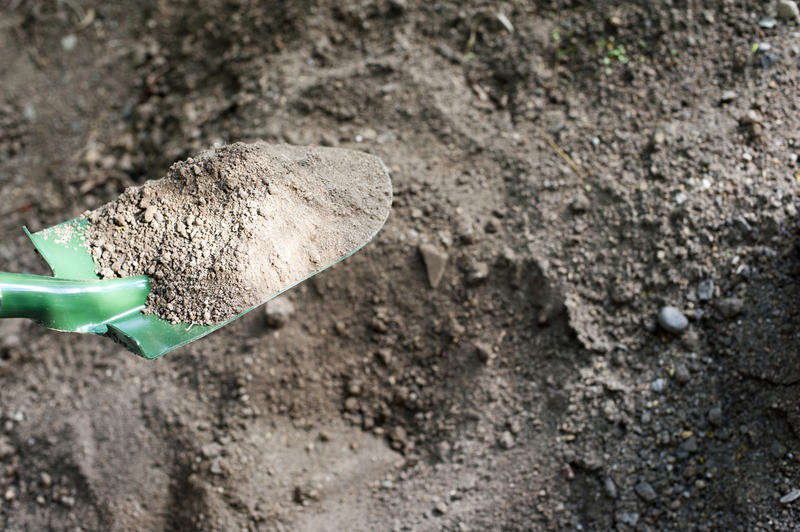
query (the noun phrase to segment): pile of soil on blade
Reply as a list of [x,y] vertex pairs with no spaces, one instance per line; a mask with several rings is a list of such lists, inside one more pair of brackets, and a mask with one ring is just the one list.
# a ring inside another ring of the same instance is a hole
[[145,274],[151,277],[152,286],[146,310],[174,323],[209,324],[223,322],[262,302],[357,249],[377,232],[385,220],[391,203],[391,189],[387,173],[380,159],[354,150],[238,143],[207,151],[172,165],[165,177],[128,189],[116,200],[88,214],[87,245],[104,279]]

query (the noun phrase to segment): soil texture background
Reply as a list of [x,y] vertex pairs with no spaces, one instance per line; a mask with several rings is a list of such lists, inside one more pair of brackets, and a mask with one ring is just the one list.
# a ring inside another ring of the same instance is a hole
[[800,383],[797,191],[800,182],[800,26],[770,2],[590,1],[423,2],[414,0],[129,2],[0,0],[0,271],[48,273],[20,228],[39,230],[105,204],[130,186],[164,175],[171,164],[215,145],[252,141],[356,148],[380,156],[391,172],[395,195],[390,220],[375,240],[359,253],[209,337],[148,363],[103,338],[55,333],[19,319],[0,321],[0,529],[15,530],[793,530],[800,524]]

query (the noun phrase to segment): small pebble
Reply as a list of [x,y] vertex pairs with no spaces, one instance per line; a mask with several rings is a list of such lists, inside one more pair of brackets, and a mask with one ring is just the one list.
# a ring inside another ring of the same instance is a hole
[[474,341],[473,345],[476,354],[478,358],[482,363],[487,364],[495,357],[493,350],[493,346],[486,342],[478,341]]
[[604,489],[609,498],[614,499],[618,498],[618,491],[616,486],[613,480],[609,477],[607,477],[604,482]]
[[499,445],[504,449],[510,449],[515,446],[515,441],[513,436],[510,431],[504,431],[501,435],[498,440]]
[[723,423],[722,411],[720,407],[712,407],[709,411],[707,416],[709,423],[713,426],[718,427],[722,425]]
[[784,504],[788,504],[800,498],[800,489],[795,489],[780,498],[780,503]]
[[266,303],[265,308],[265,320],[267,326],[275,329],[283,327],[291,318],[294,314],[295,310],[293,303],[285,296],[279,296]]
[[777,6],[777,14],[779,19],[790,20],[800,20],[800,9],[795,1],[791,0],[779,0]]
[[735,91],[731,90],[727,90],[722,93],[720,100],[723,103],[729,103],[738,98],[738,94]]
[[75,498],[70,496],[62,496],[59,500],[60,503],[69,508],[70,508],[74,507],[75,503]]
[[696,288],[697,298],[702,301],[707,301],[712,299],[714,290],[714,284],[713,280],[709,279],[704,279],[699,282]]
[[467,275],[467,282],[471,285],[477,285],[488,279],[490,272],[490,267],[486,262],[478,261],[471,265]]
[[[681,338],[681,344],[688,350],[693,352],[697,351],[700,341],[700,337],[698,333],[693,329],[689,329]],[[695,311],[695,316],[699,318],[702,316],[702,310]]]
[[777,23],[776,19],[771,17],[764,17],[760,19],[758,24],[762,28],[767,29],[771,29],[775,27]]
[[685,384],[689,382],[690,378],[690,373],[688,367],[684,364],[679,364],[675,370],[674,377],[675,381],[681,384]]
[[651,383],[651,390],[657,393],[660,393],[665,389],[666,385],[666,381],[662,378],[658,378]]
[[643,500],[649,503],[653,502],[657,499],[657,495],[652,485],[645,481],[642,481],[635,486],[635,491],[638,496]]
[[217,443],[212,442],[203,446],[201,450],[202,453],[205,458],[210,459],[216,458],[222,452],[222,447]]
[[443,515],[447,513],[447,507],[445,503],[440,501],[435,505],[433,509],[434,513],[439,515]]
[[404,427],[397,425],[389,433],[390,439],[396,442],[405,442],[407,439],[407,433]]
[[28,103],[24,105],[22,114],[24,119],[29,122],[36,120],[37,114],[35,108],[32,104]]
[[338,138],[334,135],[327,132],[323,132],[320,138],[320,145],[330,147],[335,147],[339,145]]
[[77,44],[77,38],[74,34],[70,34],[65,36],[61,40],[61,45],[63,50],[69,52],[75,49]]
[[419,247],[420,253],[425,264],[429,282],[431,288],[436,288],[440,282],[443,276],[448,258],[448,254],[441,250],[431,244],[424,244]]
[[683,333],[688,327],[688,320],[684,314],[674,306],[663,306],[658,313],[658,322],[662,329],[669,333],[678,334]]
[[436,446],[436,452],[439,458],[443,460],[447,459],[450,454],[451,450],[451,445],[446,441],[440,441]]
[[353,380],[348,383],[347,390],[348,394],[352,396],[357,396],[361,394],[362,389],[360,384],[357,380]]
[[389,348],[382,348],[376,351],[376,355],[380,361],[384,365],[389,365],[392,361],[392,350]]
[[359,407],[358,400],[354,397],[348,397],[344,403],[345,410],[349,412],[354,413],[358,411]]
[[744,306],[744,302],[741,298],[735,297],[722,298],[717,302],[716,307],[720,314],[725,318],[732,318],[738,315],[742,312]]
[[588,197],[582,192],[578,192],[574,197],[571,203],[571,208],[574,213],[582,213],[588,211],[591,206],[591,203]]
[[688,453],[696,453],[699,449],[696,436],[692,435],[687,439],[683,441],[680,445],[680,449]]

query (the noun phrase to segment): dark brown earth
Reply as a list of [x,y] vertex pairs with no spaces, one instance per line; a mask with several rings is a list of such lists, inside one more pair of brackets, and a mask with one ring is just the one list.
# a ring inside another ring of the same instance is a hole
[[[153,363],[137,359],[104,338],[53,333],[25,321],[0,323],[0,523],[3,529],[222,530],[792,530],[800,520],[800,402],[797,223],[800,138],[800,26],[789,20],[758,25],[777,8],[761,2],[420,2],[409,0],[262,2],[27,2],[3,2],[0,22],[0,184],[3,218],[0,269],[45,272],[19,227],[44,228],[110,201],[127,187],[164,174],[169,164],[218,143],[253,140],[352,147],[380,155],[391,171],[396,194],[391,219],[375,241],[359,253],[287,294],[296,311],[288,318],[271,305],[269,329],[261,311]],[[419,248],[447,252],[442,281],[432,290]],[[661,331],[656,316],[665,304],[688,316],[688,329],[677,335]]]

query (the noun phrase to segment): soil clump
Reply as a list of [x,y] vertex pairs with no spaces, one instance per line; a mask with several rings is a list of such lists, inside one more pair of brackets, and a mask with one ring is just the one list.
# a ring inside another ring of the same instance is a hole
[[281,145],[234,143],[173,164],[164,177],[124,191],[119,198],[88,214],[87,245],[104,279],[146,274],[152,278],[147,311],[169,321],[205,325],[223,322],[275,295],[355,250],[375,234],[385,220],[391,201],[391,186],[383,163],[376,157],[352,150]]

